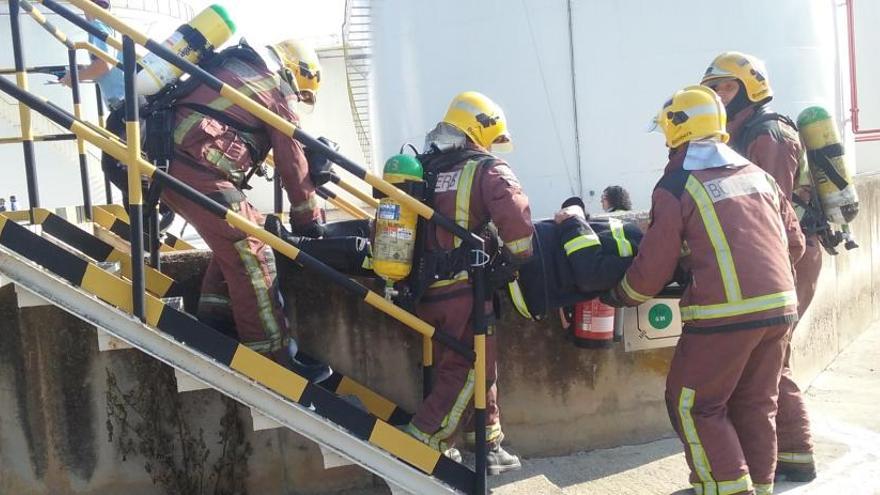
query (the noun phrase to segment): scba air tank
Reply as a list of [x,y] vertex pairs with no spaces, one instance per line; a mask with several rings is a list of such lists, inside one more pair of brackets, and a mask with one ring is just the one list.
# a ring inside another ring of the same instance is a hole
[[[413,256],[416,238],[416,230],[418,223],[418,215],[392,198],[386,196],[380,200],[376,213],[375,234],[373,246],[373,271],[390,283],[402,280],[408,276],[412,268]],[[409,183],[423,181],[423,168],[419,161],[413,156],[400,154],[393,156],[386,162],[383,172],[384,180],[402,189]]]
[[841,225],[851,222],[858,215],[859,207],[857,193],[846,164],[844,147],[834,121],[825,109],[815,105],[804,110],[798,116],[797,123],[801,139],[806,149],[809,168],[813,183],[823,211],[830,222]]
[[[201,12],[189,22],[180,26],[162,45],[174,53],[190,62],[197,64],[208,54],[228,40],[237,29],[224,8],[216,4],[208,7]],[[136,81],[136,90],[139,95],[148,96],[156,93],[166,86],[177,81],[183,73],[180,69],[164,60],[154,53],[148,53],[141,61],[142,70],[138,73]]]

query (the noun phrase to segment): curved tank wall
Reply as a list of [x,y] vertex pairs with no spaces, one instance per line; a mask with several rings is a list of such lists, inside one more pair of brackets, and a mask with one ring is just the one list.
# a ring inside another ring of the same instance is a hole
[[[37,174],[42,206],[55,207],[82,204],[78,162],[75,142],[35,143]],[[182,0],[112,0],[112,12],[149,35],[162,38],[172,31],[181,21],[192,17],[193,10],[189,2]],[[27,66],[67,64],[66,49],[27,15],[22,12],[20,20],[22,31],[25,61]],[[0,197],[17,196],[20,209],[28,206],[26,184],[21,144],[0,144],[0,161],[3,165],[3,177],[0,181]],[[56,78],[48,75],[32,74],[28,77],[29,90],[72,112],[72,99],[69,89],[56,85],[45,85]],[[4,93],[0,93],[0,137],[14,137],[20,135],[18,111],[15,100]],[[0,52],[0,68],[14,68],[8,7],[8,2],[0,4],[0,38],[3,48]],[[100,151],[89,146],[89,164],[92,196],[95,203],[102,203],[104,196],[103,177],[100,171]],[[50,21],[76,41],[87,40],[87,34],[45,8],[38,6]],[[87,120],[96,121],[95,93],[92,84],[82,84],[83,111]],[[34,135],[64,132],[38,115],[33,115]],[[80,64],[88,63],[87,55],[81,51],[78,55]]]
[[533,202],[533,215],[546,217],[571,193],[582,193],[593,211],[599,210],[598,197],[605,186],[618,183],[630,189],[635,207],[649,206],[651,190],[666,160],[662,135],[645,133],[647,124],[670,94],[684,85],[696,83],[713,57],[724,50],[741,50],[764,57],[777,95],[775,109],[794,115],[807,105],[824,104],[841,114],[844,100],[836,4],[828,0],[746,0],[732,4],[714,1],[695,3],[686,0],[597,2],[590,0],[450,1],[442,2],[390,0],[374,5],[376,50],[375,125],[379,157],[393,153],[402,141],[421,142],[425,132],[441,118],[452,95],[462,90],[479,90],[504,106],[517,148],[507,156]]

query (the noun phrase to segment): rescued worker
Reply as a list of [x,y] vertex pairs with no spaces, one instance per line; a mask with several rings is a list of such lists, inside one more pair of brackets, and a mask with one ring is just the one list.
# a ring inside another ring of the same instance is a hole
[[[799,179],[804,171],[804,154],[795,124],[790,118],[773,112],[769,106],[773,92],[764,62],[754,56],[737,52],[725,52],[714,59],[703,76],[702,84],[715,90],[725,105],[728,116],[727,128],[732,148],[775,178],[787,201],[791,200],[793,193],[805,201],[809,201],[810,181]],[[809,419],[802,393],[793,378],[790,363],[791,346],[789,337],[779,387],[778,412],[776,418],[778,449],[777,476],[790,481],[804,482],[813,480],[816,475]],[[805,255],[794,265],[800,318],[808,308],[815,292],[822,262],[820,243],[815,233],[804,232],[806,239]]]
[[[532,259],[518,267],[515,279],[508,284],[508,291],[514,307],[520,315],[527,319],[542,320],[552,311],[594,298],[617,285],[638,251],[642,233],[635,223],[622,221],[615,218],[589,220],[582,200],[576,196],[566,200],[555,214],[553,219],[533,222],[535,229]],[[564,326],[570,316],[562,315]]]
[[777,392],[788,332],[797,318],[797,300],[791,266],[803,254],[804,242],[795,213],[772,177],[729,148],[725,109],[719,97],[706,86],[689,86],[675,93],[663,106],[655,121],[665,136],[670,159],[653,193],[650,223],[635,259],[618,286],[602,297],[605,302],[614,306],[635,306],[648,300],[671,279],[679,264],[685,275],[683,296],[680,303],[683,328],[667,379],[666,400],[671,421],[684,446],[692,486],[697,494],[772,494],[776,461],[775,413]]
[[[177,103],[173,133],[174,157],[168,170],[171,175],[258,225],[263,224],[263,216],[249,202],[240,187],[249,168],[259,166],[271,148],[275,164],[291,203],[290,220],[293,230],[300,235],[321,236],[320,214],[306,158],[299,142],[262,122],[206,85],[200,85]],[[215,328],[233,332],[243,344],[316,382],[327,378],[331,372],[326,365],[302,363],[295,358],[296,346],[290,332],[276,278],[273,250],[261,241],[231,226],[222,218],[167,188],[162,193],[162,200],[194,226],[214,254],[203,279],[197,317]],[[320,81],[320,66],[315,50],[297,41],[287,40],[267,47],[262,55],[243,42],[209,66],[209,72],[230,86],[242,92],[285,119],[295,123],[299,120],[292,108],[300,102],[314,106]]]
[[[77,75],[80,82],[93,82],[98,86],[103,104],[109,111],[105,124],[105,129],[117,136],[125,138],[125,110],[123,105],[125,96],[124,75],[120,68],[90,52],[90,64],[78,67]],[[101,156],[102,170],[109,181],[121,191],[124,205],[128,205],[127,168],[110,154],[105,152]],[[171,224],[174,218],[173,212],[164,204],[160,204],[160,230],[165,231]],[[85,17],[92,25],[107,35],[113,35],[113,30],[106,24],[86,11]],[[111,53],[111,49],[104,40],[90,33],[87,41],[104,52]],[[111,9],[109,0],[92,0],[93,3],[106,10]],[[58,81],[65,86],[71,86],[71,76],[68,71]],[[122,60],[121,54],[117,54],[118,61]]]
[[[503,109],[485,95],[475,92],[463,92],[454,97],[442,121],[427,135],[425,154],[419,156],[427,176],[436,174],[428,187],[432,208],[470,231],[481,234],[489,221],[493,223],[509,257],[515,264],[528,260],[532,251],[532,225],[528,199],[510,166],[492,153],[512,148]],[[419,406],[406,431],[416,438],[438,450],[448,450],[447,455],[456,459],[459,455],[452,447],[452,438],[471,414],[468,410],[473,398],[474,380],[473,364],[459,355],[438,345],[435,349],[435,373],[432,391]],[[431,284],[416,306],[418,316],[436,328],[469,346],[473,343],[471,316],[474,297],[466,270]],[[495,330],[490,322],[486,343],[488,473],[492,475],[521,468],[520,458],[505,451],[501,444],[503,437],[497,400]],[[427,230],[426,252],[451,251],[461,243],[447,231],[430,225]],[[490,315],[492,309],[489,304],[484,310]]]
[[601,204],[603,211],[608,212],[629,211],[633,209],[628,191],[621,186],[613,185],[605,188],[602,193],[601,200]]

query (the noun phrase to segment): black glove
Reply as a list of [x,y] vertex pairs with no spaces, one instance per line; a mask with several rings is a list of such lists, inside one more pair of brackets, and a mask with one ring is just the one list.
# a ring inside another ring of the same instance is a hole
[[[307,147],[304,151],[309,168],[310,177],[315,186],[320,186],[331,180],[332,174],[332,162],[318,149]],[[338,144],[324,137],[319,137],[318,140],[334,150],[338,150]]]
[[323,237],[325,233],[325,229],[324,225],[316,221],[314,221],[306,225],[296,225],[291,222],[291,232],[293,235],[313,238],[319,238]]
[[605,292],[600,295],[600,301],[605,304],[617,308],[622,308],[627,307],[627,304],[618,297],[615,288]]

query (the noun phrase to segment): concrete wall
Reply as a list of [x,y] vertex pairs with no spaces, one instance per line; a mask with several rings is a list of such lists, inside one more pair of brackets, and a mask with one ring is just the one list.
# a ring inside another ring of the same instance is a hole
[[[9,285],[0,290],[0,493],[131,493],[263,493],[325,493],[346,489],[363,492],[383,489],[377,479],[354,466],[323,472],[318,446],[289,431],[252,432],[248,410],[230,404],[213,390],[176,395],[170,370],[133,350],[98,353],[94,329],[55,309],[27,309],[17,315],[12,291]],[[499,375],[503,424],[513,450],[527,456],[543,456],[651,440],[671,434],[663,401],[664,380],[673,349],[624,353],[621,345],[607,351],[581,350],[566,341],[555,318],[539,324],[522,320],[505,304],[505,315],[498,326],[500,352]],[[291,313],[302,348],[331,362],[333,366],[412,410],[420,398],[420,337],[335,287],[328,287],[311,274],[291,273],[289,267],[282,270]],[[818,294],[794,337],[794,367],[801,384],[806,384],[880,314],[876,285],[880,274],[880,175],[859,177],[862,211],[854,226],[861,248],[832,258],[826,256]],[[169,270],[188,285],[191,307],[206,256],[193,254],[167,264]],[[216,464],[223,476],[216,492],[212,485],[196,490],[188,473],[204,471],[208,477]],[[127,411],[130,429],[127,435],[120,428],[120,415]],[[186,458],[192,465],[173,472],[161,466],[183,466]],[[158,489],[146,469],[148,458],[153,477],[162,478]],[[108,420],[114,426],[112,438],[107,430]],[[200,452],[206,459],[192,464]]]

